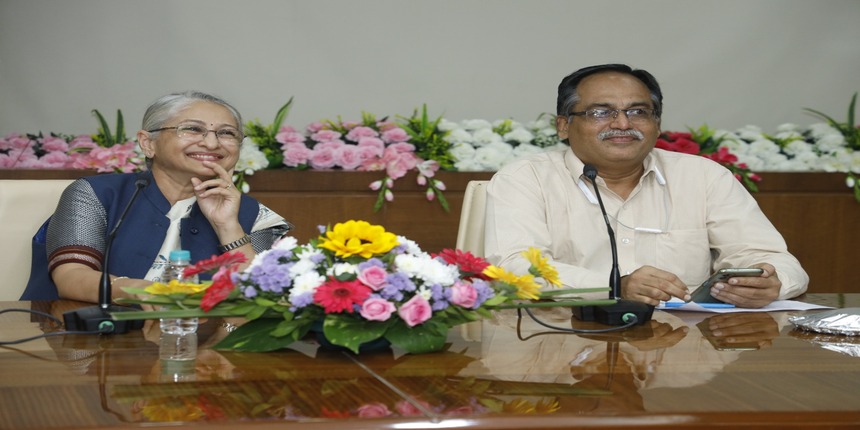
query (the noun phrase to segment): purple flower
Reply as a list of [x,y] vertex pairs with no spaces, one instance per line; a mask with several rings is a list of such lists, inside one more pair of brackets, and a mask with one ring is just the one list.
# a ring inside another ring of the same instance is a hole
[[446,297],[445,291],[441,285],[437,284],[434,284],[430,286],[432,304],[431,306],[432,310],[437,311],[446,309],[449,305],[448,301]]
[[489,283],[483,280],[479,279],[474,279],[472,282],[472,287],[477,291],[477,297],[474,304],[473,308],[476,309],[482,305],[485,301],[495,296],[494,290],[490,287]]
[[293,307],[291,307],[291,311],[294,311],[298,309],[303,308],[313,303],[313,292],[303,293],[292,298],[292,303]]

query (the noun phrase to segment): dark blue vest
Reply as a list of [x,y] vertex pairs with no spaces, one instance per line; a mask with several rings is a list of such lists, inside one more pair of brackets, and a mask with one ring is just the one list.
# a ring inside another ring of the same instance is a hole
[[[169,203],[152,180],[141,192],[120,226],[113,241],[109,262],[109,274],[141,279],[146,275],[163,243],[170,222],[166,215],[170,209]],[[90,183],[107,215],[106,235],[112,229],[136,190],[135,181],[141,176],[149,173],[133,174],[115,174],[101,175],[84,178]],[[27,286],[20,300],[54,300],[59,298],[56,287],[48,272],[46,238],[50,217],[33,237],[31,273]],[[219,253],[217,248],[220,243],[212,227],[195,202],[189,218],[181,219],[180,230],[181,248],[190,251],[193,263]],[[245,232],[250,232],[259,212],[259,203],[243,193],[240,204],[239,221]],[[201,279],[210,279],[209,275],[201,274]]]

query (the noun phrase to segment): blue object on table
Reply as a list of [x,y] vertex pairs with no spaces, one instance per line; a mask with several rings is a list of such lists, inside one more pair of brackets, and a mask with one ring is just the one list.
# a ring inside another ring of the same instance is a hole
[[[696,303],[704,308],[709,309],[716,309],[735,308],[735,305],[731,304],[723,303]],[[668,302],[664,303],[664,307],[671,308],[680,307],[687,304],[686,302]]]

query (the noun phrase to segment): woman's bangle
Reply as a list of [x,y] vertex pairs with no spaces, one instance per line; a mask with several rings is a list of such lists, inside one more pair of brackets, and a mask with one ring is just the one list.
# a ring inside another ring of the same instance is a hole
[[250,235],[246,235],[239,239],[230,243],[221,245],[218,246],[218,250],[223,253],[233,250],[242,246],[252,241]]

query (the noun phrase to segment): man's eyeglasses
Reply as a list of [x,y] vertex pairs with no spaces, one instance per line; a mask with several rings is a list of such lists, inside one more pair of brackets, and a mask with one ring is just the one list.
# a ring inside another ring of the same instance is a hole
[[589,109],[584,111],[574,112],[570,112],[568,116],[583,116],[592,121],[597,122],[607,122],[616,119],[619,113],[623,112],[630,122],[644,123],[652,120],[659,115],[657,111],[653,109],[641,108],[632,108],[628,109]]
[[243,133],[235,127],[227,126],[221,128],[217,130],[211,130],[199,124],[187,123],[189,124],[181,124],[171,127],[164,127],[147,131],[151,133],[173,129],[175,129],[178,137],[183,140],[190,142],[195,142],[204,140],[209,132],[213,132],[220,143],[225,144],[237,145],[241,143],[244,138]]

